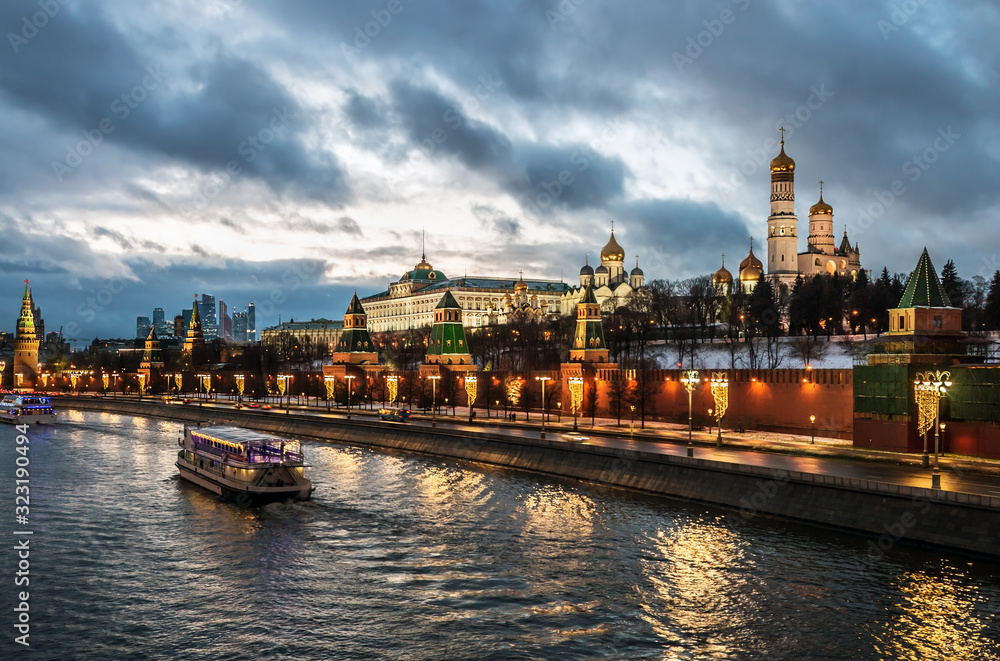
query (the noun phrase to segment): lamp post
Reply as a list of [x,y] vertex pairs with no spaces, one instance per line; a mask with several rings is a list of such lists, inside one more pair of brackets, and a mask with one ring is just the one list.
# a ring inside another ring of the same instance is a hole
[[545,394],[545,387],[547,381],[551,380],[551,377],[543,376],[536,376],[535,379],[541,382],[541,390],[543,410],[540,438],[545,440],[545,426],[547,410]]
[[333,398],[335,393],[335,376],[324,376],[324,383],[326,395],[327,408],[328,414],[330,410],[330,402]]
[[467,395],[469,411],[469,422],[471,423],[473,419],[473,406],[477,397],[477,388],[478,380],[476,376],[467,376],[465,380],[465,387]]
[[815,444],[815,425],[816,415],[810,415],[811,429],[811,444]]
[[709,432],[711,436],[711,434],[713,429],[713,419],[712,421],[713,414],[713,410],[714,409],[710,408],[708,409],[708,413],[710,424]]
[[436,427],[436,385],[437,381],[441,378],[440,375],[431,375],[427,377],[432,383],[432,427]]
[[557,402],[557,407],[558,423],[561,424],[561,414],[562,402],[560,401],[561,402]]
[[[279,406],[286,392],[288,392],[288,382],[292,377],[288,374],[278,374],[276,377],[279,395]],[[285,406],[286,414],[289,414],[290,396],[288,402]]]
[[355,378],[355,375],[345,375],[345,380],[347,384],[347,419],[351,419],[351,405],[352,387],[352,383]]
[[688,370],[683,372],[680,380],[688,394],[689,402],[689,437],[687,449],[687,457],[694,457],[693,439],[692,435],[693,427],[692,404],[693,400],[693,393],[699,382],[699,373],[695,370]]
[[578,431],[578,417],[579,407],[583,398],[583,387],[584,381],[582,377],[572,377],[568,380],[571,396],[571,401],[573,412],[573,432]]
[[947,389],[951,387],[950,372],[946,371],[929,371],[925,373],[917,373],[914,382],[914,392],[918,410],[918,433],[923,434],[925,442],[922,464],[927,467],[927,434],[932,426],[935,432],[934,459],[934,464],[932,476],[932,488],[940,490],[940,477],[938,460],[940,447],[940,399],[947,395]]

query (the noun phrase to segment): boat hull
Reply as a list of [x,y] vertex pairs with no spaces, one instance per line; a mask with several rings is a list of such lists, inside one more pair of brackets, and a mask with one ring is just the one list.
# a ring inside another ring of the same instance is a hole
[[56,414],[47,414],[24,416],[26,415],[11,415],[0,412],[0,423],[19,425],[54,424],[56,421]]
[[174,463],[178,467],[180,477],[219,496],[224,500],[234,502],[241,506],[251,506],[290,500],[308,500],[311,496],[312,488],[310,484],[267,487],[259,487],[235,482],[187,462],[181,457]]

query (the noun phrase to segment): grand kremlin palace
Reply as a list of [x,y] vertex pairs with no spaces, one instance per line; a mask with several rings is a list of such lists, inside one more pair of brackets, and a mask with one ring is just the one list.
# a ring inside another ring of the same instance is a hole
[[611,238],[601,252],[601,264],[595,269],[587,264],[580,271],[580,285],[575,286],[551,280],[525,280],[523,276],[507,278],[465,276],[451,279],[428,263],[424,253],[419,263],[383,292],[360,299],[368,318],[368,329],[373,332],[414,329],[432,324],[434,309],[446,291],[450,291],[464,311],[463,320],[466,326],[474,327],[523,319],[540,319],[544,317],[574,314],[587,284],[591,284],[598,302],[607,305],[623,305],[632,291],[643,286],[643,273],[637,266],[627,275],[624,268],[625,252],[617,242],[612,228]]

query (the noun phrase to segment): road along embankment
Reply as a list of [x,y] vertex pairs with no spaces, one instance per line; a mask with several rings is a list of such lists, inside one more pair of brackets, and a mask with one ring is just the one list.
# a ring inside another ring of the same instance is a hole
[[488,429],[472,432],[442,426],[435,428],[361,419],[325,418],[314,415],[253,410],[231,410],[134,400],[56,398],[56,408],[166,418],[190,423],[231,424],[286,436],[340,442],[477,462],[731,507],[746,519],[763,514],[871,535],[869,555],[875,560],[898,543],[954,549],[1000,559],[1000,498],[816,474],[551,440],[527,439]]

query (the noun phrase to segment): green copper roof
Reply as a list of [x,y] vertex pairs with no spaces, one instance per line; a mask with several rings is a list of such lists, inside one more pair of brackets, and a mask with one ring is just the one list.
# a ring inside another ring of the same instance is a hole
[[926,307],[949,307],[949,299],[941,284],[925,247],[914,270],[908,280],[906,288],[897,308]]
[[22,303],[22,307],[17,324],[17,336],[34,335],[35,331],[31,297],[28,281],[25,279],[25,290]]
[[581,301],[582,304],[596,304],[598,303],[595,296],[593,292],[592,286],[588,283],[585,293]]
[[605,341],[603,330],[603,323],[599,320],[578,320],[575,331],[573,349],[598,350],[602,350],[607,348]]
[[443,356],[454,355],[465,355],[469,354],[464,327],[461,322],[442,322],[433,325],[429,340],[427,354]]
[[194,330],[201,331],[201,323],[199,309],[199,305],[196,296],[192,311],[189,326],[189,330]]
[[445,293],[441,300],[437,305],[435,309],[461,309],[461,306],[457,302],[450,290],[445,292]]
[[347,329],[341,335],[337,347],[337,352],[353,352],[370,353],[375,351],[369,332],[366,328]]
[[348,315],[362,315],[366,314],[366,313],[357,296],[356,291],[353,296],[348,309],[346,313]]

